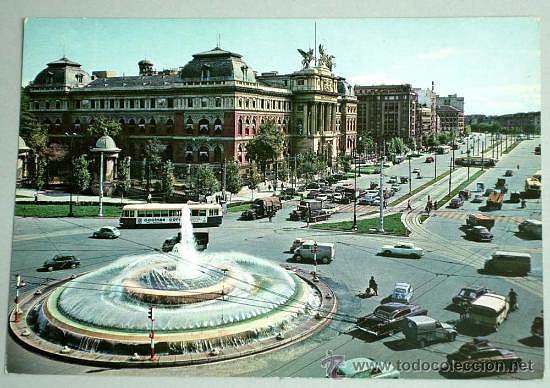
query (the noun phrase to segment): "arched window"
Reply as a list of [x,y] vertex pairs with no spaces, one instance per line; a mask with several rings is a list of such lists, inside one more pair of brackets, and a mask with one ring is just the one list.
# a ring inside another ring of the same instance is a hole
[[55,121],[55,126],[58,127],[61,125],[61,121],[58,117]]
[[238,135],[242,136],[242,128],[243,126],[242,119],[239,119],[238,124]]
[[189,116],[186,122],[186,129],[192,131],[193,129],[193,121],[190,116]]
[[119,124],[124,125],[125,123],[125,122],[124,118],[119,119]]
[[201,100],[201,107],[205,108],[206,106],[207,108],[208,103],[208,99],[205,97],[204,96]]
[[205,118],[204,118],[199,121],[199,129],[201,133],[205,133],[207,134],[209,130],[209,121]]
[[185,158],[186,162],[191,163],[193,162],[193,149],[191,146],[187,146],[185,153]]
[[61,103],[60,101],[56,101],[55,105],[56,109],[61,109]]
[[250,122],[248,118],[246,118],[245,123],[245,134],[247,137],[250,133]]
[[248,108],[249,108],[249,101],[247,98],[245,101],[245,107]]
[[251,130],[252,134],[255,134],[256,132],[256,120],[254,117],[252,120],[252,125]]
[[139,125],[138,123],[139,128],[144,128],[145,126],[145,121],[142,117],[139,121]]
[[129,120],[128,124],[131,125],[135,125],[136,124],[134,119],[133,118]]
[[45,109],[50,109],[50,105],[49,101],[46,101],[45,104]]
[[79,118],[77,118],[74,122],[74,127],[76,128],[80,128],[80,125],[81,123]]
[[205,146],[201,146],[199,149],[199,162],[204,163],[208,163],[209,161],[209,151],[207,147]]
[[238,103],[239,108],[242,108],[243,102],[241,98],[240,100],[239,98]]
[[256,108],[256,100],[254,100],[256,99],[252,100],[252,107],[255,108]]
[[214,162],[217,163],[221,163],[222,159],[222,151],[220,147],[221,146],[216,146],[214,150]]
[[242,144],[239,144],[237,148],[237,157],[238,161],[242,163],[244,161],[243,156],[243,148]]
[[166,132],[172,132],[174,128],[174,122],[170,117],[166,122]]
[[217,117],[214,123],[214,130],[217,131],[221,132],[222,130],[222,123],[220,119],[218,118]]
[[156,122],[154,118],[151,118],[149,121],[149,125],[154,126],[156,125]]
[[221,99],[220,97],[216,97],[215,102],[215,107],[221,107]]

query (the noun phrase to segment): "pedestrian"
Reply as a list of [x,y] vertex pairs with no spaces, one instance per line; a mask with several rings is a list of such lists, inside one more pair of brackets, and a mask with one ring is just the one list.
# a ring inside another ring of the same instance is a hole
[[268,191],[271,191],[272,189],[272,187],[270,183],[268,186]]
[[281,190],[284,190],[284,183],[281,183]]
[[273,216],[273,212],[270,211],[268,214],[269,221],[271,224]]
[[517,170],[521,169],[520,168],[520,166],[518,163],[517,165]]
[[407,210],[411,211],[412,209],[410,199],[407,201]]
[[152,201],[152,196],[150,192],[149,192],[147,196],[147,203],[151,203]]
[[35,192],[34,195],[34,202],[37,203],[38,201],[38,192]]
[[378,286],[373,276],[372,275],[369,281],[369,287],[374,293],[374,295],[378,296]]

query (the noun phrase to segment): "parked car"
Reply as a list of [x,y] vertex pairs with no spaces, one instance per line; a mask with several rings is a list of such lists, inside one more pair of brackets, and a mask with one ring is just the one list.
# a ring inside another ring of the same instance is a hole
[[457,333],[456,329],[453,325],[439,321],[427,316],[421,315],[417,316],[407,317],[405,321],[403,332],[407,341],[418,344],[420,347],[424,347],[429,343],[444,341],[452,342],[456,339]]
[[420,168],[414,168],[412,171],[412,173],[421,173],[421,172]]
[[514,174],[513,170],[510,169],[506,170],[506,171],[504,175],[506,177],[510,177],[514,175]]
[[317,190],[321,188],[320,184],[316,182],[313,182],[309,183],[306,187],[306,189],[317,189]]
[[344,194],[341,192],[335,192],[332,196],[333,201],[337,202],[341,200],[343,197],[344,199]]
[[453,304],[459,307],[463,307],[470,304],[476,300],[481,296],[492,291],[482,286],[471,286],[467,287],[461,289],[452,299]]
[[93,238],[108,239],[114,239],[119,237],[120,236],[120,232],[118,228],[111,226],[105,226],[96,231],[94,231],[92,236]]
[[479,376],[481,370],[493,373],[513,372],[518,370],[517,365],[521,362],[521,358],[514,352],[503,348],[498,347],[490,343],[487,339],[481,338],[477,338],[461,346],[458,351],[447,355],[447,361],[449,365],[454,373],[474,373]]
[[80,260],[76,256],[72,255],[58,254],[52,258],[45,261],[42,267],[48,271],[51,271],[59,269],[75,268],[80,266]]
[[328,200],[328,196],[326,194],[320,193],[314,198],[317,200],[322,201],[326,201]]
[[400,190],[401,188],[399,184],[394,184],[391,186],[391,190],[395,192],[401,191]]
[[470,202],[475,203],[482,203],[483,201],[483,196],[480,194],[475,194],[473,198]]
[[449,207],[454,208],[459,208],[463,206],[464,202],[463,198],[459,196],[452,199],[451,200],[449,206]]
[[398,182],[398,180],[397,176],[391,176],[388,181],[389,184],[393,184]]
[[378,362],[372,359],[366,358],[353,358],[355,359],[350,359],[343,362],[338,365],[335,372],[338,377],[347,378],[391,378],[395,379],[400,377],[400,372],[391,363],[383,362]]
[[511,203],[520,203],[522,197],[520,192],[514,191],[515,192],[510,192],[510,196],[509,201]]
[[313,191],[309,191],[306,196],[307,199],[315,199],[319,194],[320,196],[320,191],[312,190]]
[[481,242],[488,242],[492,241],[493,237],[493,235],[486,227],[482,226],[475,226],[469,229],[466,229],[465,233],[467,238],[473,240]]
[[401,176],[400,179],[400,184],[405,184],[409,182],[409,177],[405,176]]
[[461,197],[464,201],[469,199],[471,196],[471,191],[467,189],[466,189],[459,191],[459,197]]
[[425,254],[424,253],[423,249],[418,247],[411,243],[401,243],[403,244],[390,245],[386,245],[382,246],[380,253],[384,255],[389,255],[404,256],[418,259]]
[[518,227],[519,233],[526,235],[535,239],[542,239],[542,221],[530,219],[528,219],[519,224]]
[[427,310],[415,304],[405,304],[392,302],[383,304],[377,307],[374,312],[358,319],[357,324],[357,328],[378,338],[387,335],[392,335],[403,330],[403,325],[405,318],[420,315],[427,315]]
[[430,156],[428,156],[427,158],[426,156],[425,163],[430,163],[434,162],[434,158]]
[[357,203],[361,205],[370,205],[373,203],[374,199],[374,197],[370,195],[366,195],[364,196],[359,198]]
[[396,282],[394,288],[391,298],[393,302],[405,303],[409,303],[412,298],[413,294],[413,287],[409,283],[401,282]]

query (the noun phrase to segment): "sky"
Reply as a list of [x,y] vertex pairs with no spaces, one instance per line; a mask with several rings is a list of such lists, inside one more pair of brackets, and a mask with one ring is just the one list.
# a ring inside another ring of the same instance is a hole
[[138,75],[137,61],[146,58],[153,62],[157,70],[181,67],[192,59],[193,54],[209,50],[216,46],[218,33],[222,49],[241,54],[247,65],[258,72],[277,71],[281,73],[290,73],[301,69],[301,56],[296,50],[314,48],[316,23],[317,45],[322,44],[328,53],[335,56],[334,74],[344,77],[353,85],[363,85],[409,83],[414,87],[429,88],[434,80],[436,93],[440,95],[457,94],[465,98],[465,114],[481,114],[492,115],[540,110],[541,70],[539,22],[536,18],[522,17],[478,18],[391,18],[337,19],[89,19],[32,18],[25,20],[22,81],[25,86],[50,62],[65,56],[81,64],[86,71],[111,70],[120,75]]

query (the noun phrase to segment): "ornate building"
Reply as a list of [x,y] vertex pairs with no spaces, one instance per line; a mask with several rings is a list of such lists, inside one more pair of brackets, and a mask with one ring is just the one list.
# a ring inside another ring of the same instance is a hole
[[324,157],[330,166],[339,153],[350,153],[355,146],[356,130],[356,98],[351,87],[341,78],[332,73],[332,57],[323,52],[313,68],[304,57],[303,69],[287,75],[272,72],[259,75],[244,62],[241,55],[217,48],[193,55],[193,59],[177,70],[156,71],[152,62],[145,60],[139,61],[139,76],[115,76],[109,71],[97,71],[91,76],[77,63],[64,58],[48,64],[47,68],[40,72],[30,86],[30,109],[43,124],[49,125],[51,139],[66,140],[66,133],[80,133],[99,116],[111,118],[123,125],[122,154],[140,161],[147,140],[156,137],[167,146],[166,155],[176,166],[201,163],[218,164],[231,159],[247,164],[246,143],[256,135],[261,125],[269,121],[274,122],[286,136],[284,156],[294,155],[309,149]]

